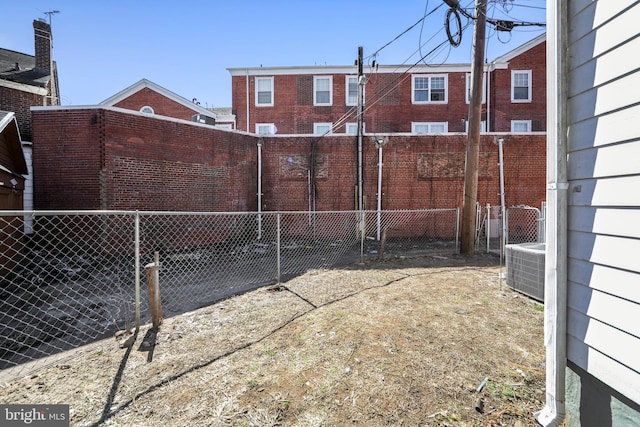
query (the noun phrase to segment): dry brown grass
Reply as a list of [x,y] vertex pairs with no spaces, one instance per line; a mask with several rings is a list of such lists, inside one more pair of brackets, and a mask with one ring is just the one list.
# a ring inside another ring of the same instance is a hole
[[[543,316],[540,305],[501,286],[496,258],[449,256],[389,261],[340,270],[310,272],[280,286],[258,290],[164,321],[156,337],[148,327],[141,329],[132,348],[120,349],[115,339],[102,341],[81,350],[72,359],[0,386],[0,403],[70,404],[72,425],[174,426],[250,426],[435,425],[439,426],[536,425],[531,413],[542,408],[544,380]],[[473,409],[479,398],[483,401],[483,413]],[[490,378],[481,393],[476,390],[485,377]],[[157,342],[154,347],[144,347],[145,343]]]

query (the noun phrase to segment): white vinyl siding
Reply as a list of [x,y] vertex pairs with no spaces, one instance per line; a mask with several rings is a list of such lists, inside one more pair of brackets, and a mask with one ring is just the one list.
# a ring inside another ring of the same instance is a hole
[[511,93],[511,101],[515,103],[522,102],[532,102],[532,97],[531,91],[532,89],[532,77],[531,70],[512,70]]
[[636,403],[640,404],[640,321],[640,275],[640,190],[640,128],[636,125],[640,112],[640,91],[635,90],[640,84],[640,57],[636,53],[640,47],[640,41],[637,37],[637,23],[640,18],[640,4],[629,7],[622,2],[569,2],[569,46],[567,57],[569,62],[567,106],[567,125],[571,130],[568,137],[568,170],[569,192],[568,228],[567,359]]
[[414,75],[412,78],[412,104],[445,104],[448,100],[448,80],[447,75]]
[[332,89],[332,76],[314,76],[314,105],[319,106],[331,106],[333,94]]
[[274,106],[274,81],[273,77],[255,77],[255,106]]
[[412,122],[412,133],[422,134],[431,133],[444,133],[448,132],[448,122]]

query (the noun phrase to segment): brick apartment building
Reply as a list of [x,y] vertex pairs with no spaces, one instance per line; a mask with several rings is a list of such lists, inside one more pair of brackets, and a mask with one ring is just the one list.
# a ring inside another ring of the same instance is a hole
[[0,48],[0,110],[14,112],[18,123],[21,137],[23,141],[31,141],[31,106],[45,106],[60,105],[60,97],[56,64],[52,57],[52,35],[50,25],[42,20],[33,20],[35,48],[35,55],[31,55]]
[[[261,134],[355,134],[357,130],[356,116],[357,96],[357,66],[341,66],[229,68],[232,79],[232,107],[236,117],[238,130]],[[414,66],[381,66],[365,71],[366,82],[364,90],[364,133],[432,133],[465,132],[468,120],[471,64],[444,64],[438,66],[428,65]],[[482,129],[486,132],[534,132],[546,130],[546,35],[542,34],[486,65],[482,113]]]
[[235,119],[230,113],[230,109],[210,109],[202,107],[196,99],[189,100],[169,90],[146,79],[142,79],[103,101],[98,105],[121,108],[140,112],[152,115],[157,115],[212,125],[219,128],[228,129],[235,129]]
[[32,118],[30,108],[34,106],[55,106],[60,105],[60,96],[56,63],[52,57],[52,34],[50,25],[41,19],[33,21],[35,50],[33,55],[18,52],[7,49],[0,48],[0,111],[12,112],[17,124],[27,168],[24,173],[26,177],[24,184],[23,205],[25,210],[33,209],[33,203],[32,142]]

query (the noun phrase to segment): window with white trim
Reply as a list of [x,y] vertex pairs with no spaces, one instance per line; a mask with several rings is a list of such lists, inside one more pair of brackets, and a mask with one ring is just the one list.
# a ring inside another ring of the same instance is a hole
[[[467,73],[466,76],[466,103],[469,104],[471,99],[471,73]],[[483,73],[482,86],[482,104],[486,104],[486,75],[487,74]]]
[[256,134],[261,135],[272,135],[276,133],[276,129],[275,124],[271,123],[257,123],[255,126],[256,130]]
[[[358,123],[348,123],[346,124],[345,133],[348,134],[353,135],[357,135],[358,127]],[[365,131],[365,127],[366,123],[363,123],[363,134]]]
[[512,102],[531,102],[532,98],[531,94],[532,82],[532,77],[531,70],[512,70],[511,98]]
[[314,134],[319,135],[331,134],[333,125],[333,124],[329,122],[327,123],[314,123]]
[[146,106],[145,104],[139,111],[146,114],[154,114],[154,109],[150,106]]
[[447,103],[448,97],[447,89],[448,81],[447,75],[413,75],[412,82],[412,103],[416,104],[435,103]]
[[273,77],[255,77],[255,106],[274,106],[274,81]]
[[358,76],[346,76],[346,85],[345,89],[346,97],[346,105],[353,106],[357,105],[358,99],[357,100],[358,94]]
[[531,132],[531,120],[512,120],[511,123],[511,132],[518,133],[526,133]]
[[412,122],[412,133],[422,134],[431,133],[444,133],[448,132],[448,122]]
[[319,106],[328,106],[332,105],[332,76],[314,76],[314,105]]
[[[487,128],[486,121],[481,121],[481,128],[480,132],[485,133],[487,132]],[[469,121],[467,120],[465,120],[465,132],[468,132],[469,130]]]

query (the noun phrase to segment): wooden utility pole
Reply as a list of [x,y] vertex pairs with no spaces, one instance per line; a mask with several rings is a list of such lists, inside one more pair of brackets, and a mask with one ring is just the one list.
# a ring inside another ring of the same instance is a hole
[[461,252],[468,255],[475,255],[475,247],[476,211],[477,199],[479,152],[479,144],[481,125],[481,115],[483,83],[486,27],[486,0],[476,0],[474,33],[473,40],[473,54],[471,78],[471,97],[469,109],[469,117],[466,158],[463,207]]

